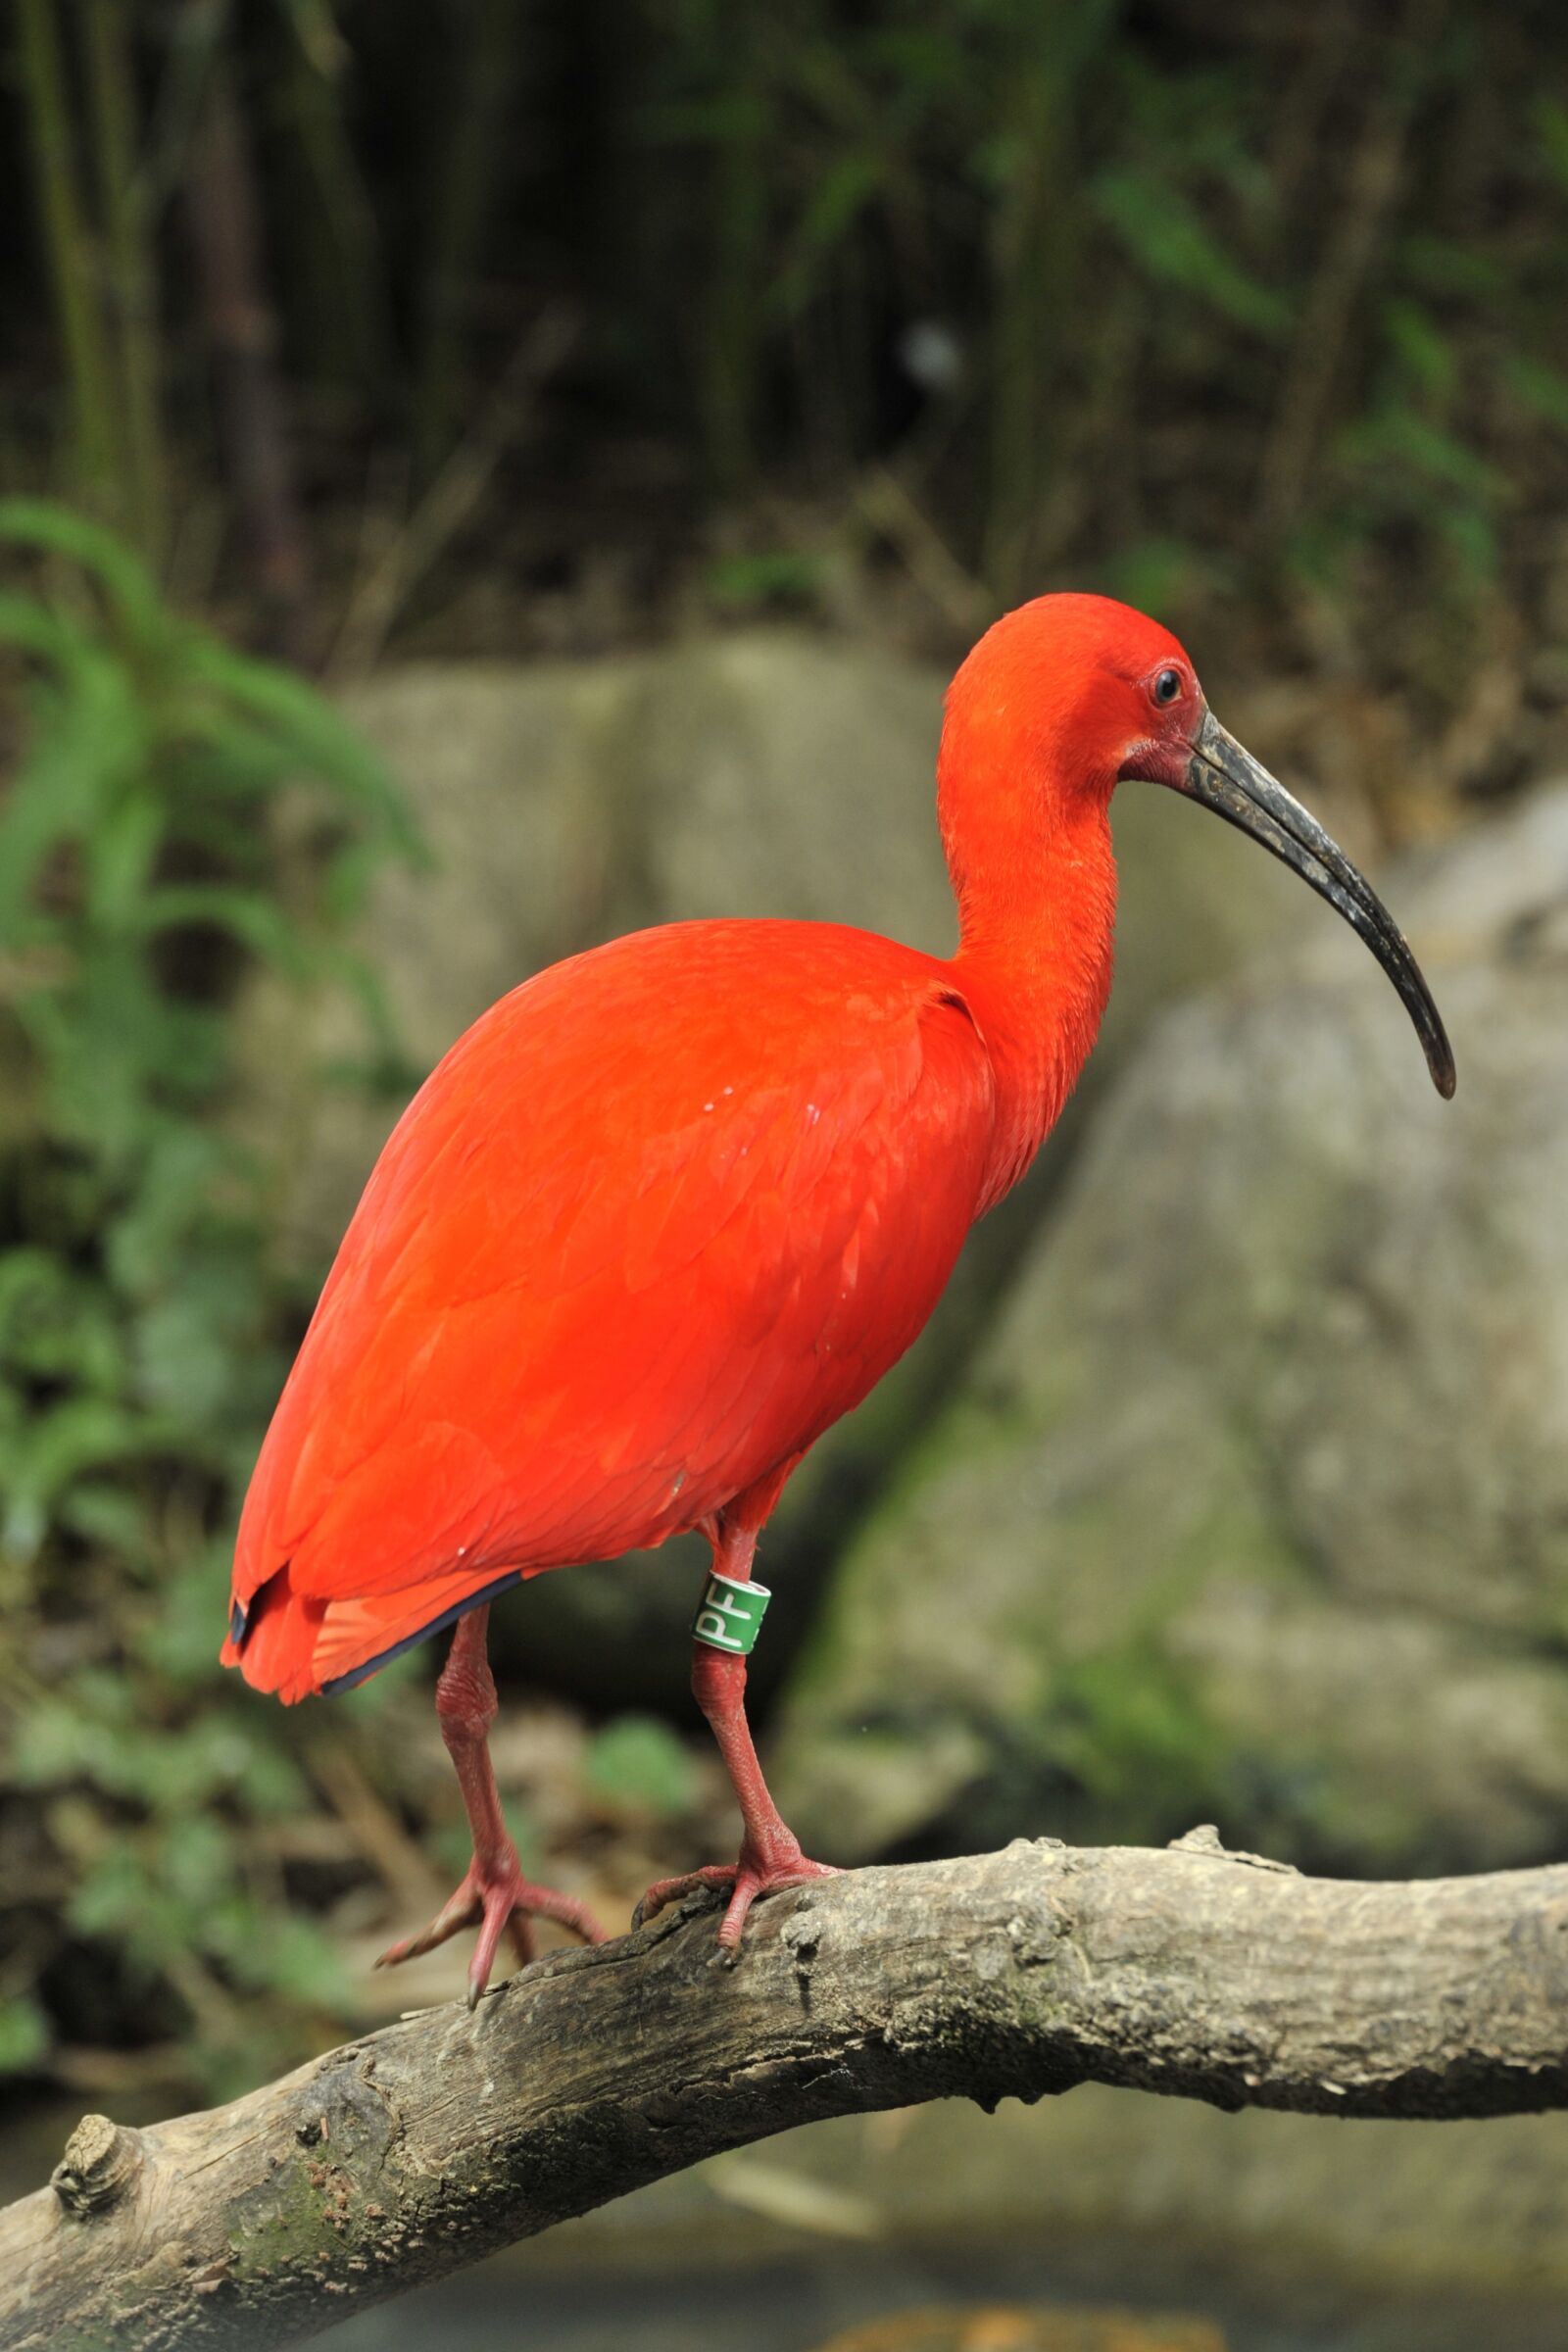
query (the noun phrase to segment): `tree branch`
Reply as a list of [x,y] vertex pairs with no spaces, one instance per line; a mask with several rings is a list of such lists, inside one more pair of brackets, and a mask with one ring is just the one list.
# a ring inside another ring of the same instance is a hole
[[1206,1830],[1164,1851],[1019,1842],[990,1857],[854,1873],[759,1905],[734,1972],[716,1965],[711,1916],[689,1905],[604,1948],[553,1953],[468,2012],[459,2003],[432,2010],[335,2051],[229,2106],[135,2133],[93,2117],[77,2128],[50,2187],[0,2214],[0,2338],[16,2352],[95,2347],[278,2346],[707,2156],[813,2119],[950,2096],[1038,2098],[1091,2080],[1210,2101],[1363,2117],[1475,2116],[1568,2106],[1568,1867],[1453,1880],[1383,1885],[1320,1881],[1222,1850]]

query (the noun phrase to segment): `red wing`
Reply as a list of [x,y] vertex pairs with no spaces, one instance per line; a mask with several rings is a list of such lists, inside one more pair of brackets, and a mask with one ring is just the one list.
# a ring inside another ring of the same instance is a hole
[[656,1543],[705,1517],[808,1445],[871,1388],[925,1323],[972,1219],[990,1128],[990,1066],[964,1011],[938,996],[934,965],[887,943],[815,925],[694,925],[624,941],[543,974],[488,1013],[440,1064],[388,1144],[350,1228],[262,1453],[242,1526],[234,1591],[241,1607],[287,1563],[293,1612],[309,1614],[315,1684],[385,1650],[498,1578]]

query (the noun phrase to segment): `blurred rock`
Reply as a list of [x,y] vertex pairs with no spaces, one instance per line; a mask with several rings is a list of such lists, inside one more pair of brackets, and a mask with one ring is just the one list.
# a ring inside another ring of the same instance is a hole
[[1438,1102],[1393,992],[1349,934],[1320,922],[1286,973],[1254,969],[1159,1024],[1106,1103],[996,1329],[951,1405],[843,1564],[788,1699],[777,1791],[796,1829],[837,1859],[948,1837],[982,1843],[1018,1831],[1162,1837],[1210,1817],[1230,1841],[1341,1867],[1396,1871],[1523,1863],[1562,1850],[1568,1788],[1568,787],[1544,793],[1390,885],[1452,1032],[1461,1080],[1454,1104]]
[[[388,672],[353,690],[346,708],[400,774],[434,859],[432,869],[387,871],[376,881],[357,945],[381,981],[401,1047],[419,1073],[490,1004],[539,965],[629,927],[686,916],[769,913],[853,922],[944,954],[953,946],[954,917],[934,821],[934,761],[945,677],[871,649],[838,647],[805,635],[757,631],[636,658],[571,665],[421,664]],[[1181,991],[1225,971],[1301,917],[1296,885],[1253,846],[1159,791],[1132,787],[1115,810],[1123,883],[1118,986],[1092,1069],[1032,1188],[976,1239],[935,1325],[860,1415],[825,1440],[793,1486],[769,1550],[782,1579],[760,1675],[778,1672],[806,1619],[835,1515],[883,1474],[942,1383],[1073,1144],[1086,1103],[1155,1013]],[[247,1010],[248,1118],[269,1141],[289,1138],[284,1235],[297,1263],[324,1266],[403,1101],[320,1083],[322,1067],[364,1057],[364,1037],[343,1005],[301,1009],[298,997],[271,979],[256,986]],[[680,1700],[700,1546],[542,1581],[499,1616],[545,1678],[610,1704]]]

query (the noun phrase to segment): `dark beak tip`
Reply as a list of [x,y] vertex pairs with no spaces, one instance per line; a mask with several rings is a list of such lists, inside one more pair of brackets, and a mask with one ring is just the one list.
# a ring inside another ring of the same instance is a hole
[[1445,1102],[1453,1100],[1456,1089],[1456,1066],[1453,1052],[1445,1027],[1439,1019],[1435,1024],[1434,1032],[1423,1039],[1429,1071],[1435,1090]]
[[1455,1096],[1456,1074],[1452,1052],[1432,995],[1402,934],[1374,891],[1321,826],[1206,710],[1194,740],[1180,789],[1269,850],[1332,906],[1371,951],[1399,995],[1416,1029],[1434,1087],[1445,1102]]

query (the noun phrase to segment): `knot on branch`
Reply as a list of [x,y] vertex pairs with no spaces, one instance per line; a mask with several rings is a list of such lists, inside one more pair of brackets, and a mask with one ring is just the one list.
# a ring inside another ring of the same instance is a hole
[[1167,1850],[1193,1853],[1275,1873],[1300,1876],[1296,1865],[1241,1849],[1227,1849],[1222,1843],[1215,1824],[1200,1824],[1181,1837],[1169,1840]]
[[76,2125],[51,2177],[51,2186],[64,2209],[77,2219],[107,2212],[128,2193],[143,2164],[141,2135],[99,2114],[89,2114]]

